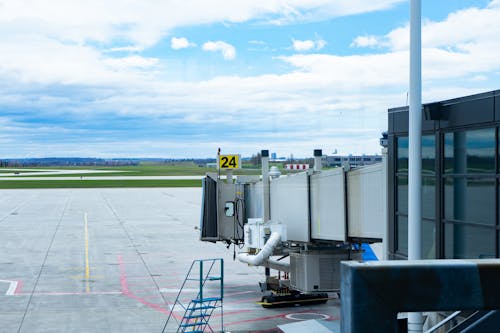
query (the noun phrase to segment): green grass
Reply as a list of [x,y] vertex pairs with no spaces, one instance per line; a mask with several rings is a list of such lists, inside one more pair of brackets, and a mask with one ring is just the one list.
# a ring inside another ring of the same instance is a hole
[[[201,167],[193,163],[178,163],[176,164],[141,164],[133,166],[109,166],[111,167],[102,166],[94,167],[90,166],[86,167],[82,166],[74,167],[44,167],[39,169],[51,169],[74,170],[74,173],[57,175],[43,175],[45,174],[35,175],[38,177],[66,177],[71,176],[75,177],[86,176],[181,176],[204,175],[208,172],[217,172],[216,168],[211,168]],[[250,168],[246,167],[234,172],[235,175],[245,175],[260,174],[260,169],[256,168]],[[95,170],[97,173],[88,174],[79,172],[79,170]],[[23,171],[18,171],[21,173],[20,177],[23,177]],[[0,172],[2,172],[2,168],[0,168]],[[100,171],[108,171],[106,172],[98,172]]]
[[[21,174],[31,172],[35,172],[28,169],[29,168],[24,169],[20,168],[1,168],[0,166],[0,173],[5,174]],[[43,173],[47,171],[35,171],[38,172]],[[12,170],[15,169],[17,170]]]
[[49,188],[112,188],[141,187],[201,187],[201,180],[35,180],[31,181],[13,180],[6,181],[0,181],[0,189],[20,189]]
[[[67,180],[19,180],[25,177],[32,177],[36,175],[26,176],[22,174],[28,171],[19,170],[20,175],[7,181],[0,181],[0,189],[33,188],[95,188],[118,187],[201,187],[201,180],[153,180],[145,179],[138,180],[134,179],[126,180],[109,180],[104,178],[108,176],[120,176],[124,177],[131,176],[202,176],[209,172],[218,172],[215,168],[200,167],[194,163],[186,162],[179,163],[158,164],[148,163],[143,163],[133,166],[98,166],[94,167],[90,166],[61,167],[57,166],[37,167],[35,169],[55,169],[70,170],[75,171],[68,174],[54,175],[47,175],[42,171],[35,177],[83,177],[83,179]],[[260,166],[244,165],[242,169],[233,171],[233,175],[260,175],[261,171]],[[14,171],[7,171],[8,168],[0,168],[0,173],[14,173]],[[87,180],[86,177],[103,177],[103,180]],[[80,170],[95,170],[97,173],[81,173]],[[222,170],[221,175],[227,174]],[[282,174],[287,172],[282,170]],[[35,168],[34,166],[26,169]]]

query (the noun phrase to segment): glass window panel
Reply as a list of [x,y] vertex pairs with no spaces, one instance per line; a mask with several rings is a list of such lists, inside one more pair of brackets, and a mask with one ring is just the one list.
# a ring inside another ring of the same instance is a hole
[[495,170],[495,128],[488,128],[479,130],[467,131],[461,131],[450,133],[446,133],[444,142],[445,146],[445,173],[453,173],[457,174],[472,173],[493,173]]
[[454,145],[453,138],[453,133],[446,133],[444,136],[444,173],[453,173],[453,143]]
[[436,181],[435,177],[422,177],[422,218],[436,219],[436,211],[435,206],[436,208]]
[[407,172],[408,170],[408,137],[398,137],[397,140],[397,172]]
[[495,258],[495,251],[496,233],[494,229],[478,227],[468,225],[456,224],[445,224],[445,258],[452,259],[466,259],[489,258]]
[[[424,220],[422,226],[422,254],[424,259],[435,259],[435,238],[436,240],[435,231],[435,221]],[[408,218],[405,216],[397,216],[397,241],[396,243],[397,253],[405,255],[408,255]]]
[[435,135],[423,135],[422,138],[422,173],[425,175],[435,175],[435,145],[436,147],[435,140]]
[[400,254],[407,255],[408,253],[408,220],[406,216],[397,216],[397,229],[396,252]]
[[457,177],[458,178],[447,178],[445,181],[445,191],[444,195],[445,207],[445,218],[449,220],[467,221],[468,222],[495,225],[495,179],[485,179]]
[[407,214],[408,212],[408,177],[406,176],[398,176],[397,179],[397,211],[400,213]]
[[423,259],[436,259],[436,243],[435,245],[436,237],[436,230],[434,221],[428,221],[424,220],[422,230],[422,246],[423,254],[422,252]]
[[[436,182],[435,177],[422,177],[422,217],[430,219],[435,219],[436,191]],[[408,214],[408,176],[397,176],[397,213]]]

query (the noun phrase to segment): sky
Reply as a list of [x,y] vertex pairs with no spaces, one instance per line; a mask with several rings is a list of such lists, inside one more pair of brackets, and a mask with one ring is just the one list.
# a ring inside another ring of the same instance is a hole
[[[323,154],[380,154],[379,137],[387,128],[387,112],[389,108],[407,105],[409,81],[409,0],[236,0],[0,0],[0,158],[57,157],[145,157],[174,158],[215,157],[219,146],[223,153],[250,156],[266,148],[280,156],[311,157],[314,149],[323,149]],[[464,96],[500,88],[500,0],[422,0],[422,99],[424,103]]]

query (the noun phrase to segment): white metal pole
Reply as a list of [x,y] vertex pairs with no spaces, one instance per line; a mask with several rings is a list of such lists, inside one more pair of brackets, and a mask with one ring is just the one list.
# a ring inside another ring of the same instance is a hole
[[[421,209],[421,136],[422,120],[421,107],[421,90],[422,86],[421,73],[421,0],[411,0],[410,9],[410,94],[409,117],[409,156],[408,219],[408,260],[422,260]],[[423,317],[421,313],[409,313],[408,318],[408,332],[422,332],[423,324]]]
[[270,192],[269,169],[269,150],[262,150],[261,153],[262,172],[263,190],[263,222],[268,222],[270,219]]

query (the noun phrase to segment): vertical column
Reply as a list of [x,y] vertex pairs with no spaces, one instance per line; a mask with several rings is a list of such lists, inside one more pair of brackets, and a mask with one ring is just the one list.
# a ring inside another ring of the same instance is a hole
[[314,171],[321,171],[322,167],[322,150],[320,149],[315,149],[314,152]]
[[[458,176],[460,177],[453,178],[453,219],[458,220],[465,220],[466,214],[467,182],[467,178]],[[453,173],[462,175],[466,174],[467,168],[466,137],[466,131],[459,131],[454,133],[453,134],[453,141],[454,145],[453,150],[453,166],[454,168]],[[465,248],[466,240],[466,234],[464,226],[458,224],[454,224],[453,231],[453,258],[461,259],[466,257],[466,252]],[[444,235],[448,237],[452,235]]]
[[199,262],[199,288],[200,302],[203,302],[203,262],[201,259]]
[[[421,103],[421,17],[421,0],[411,0],[410,7],[410,82],[409,131],[409,190],[408,205],[409,209],[408,216],[409,221],[408,236],[408,260],[420,260],[422,257],[422,249],[421,192],[421,130],[422,126]],[[421,313],[409,313],[408,318],[408,332],[422,332],[423,318]]]
[[382,244],[383,254],[381,260],[388,260],[389,246],[388,241],[389,243],[389,234],[390,236],[389,230],[388,215],[389,209],[388,205],[389,201],[388,186],[388,148],[383,146],[382,151],[382,171],[383,177],[382,181],[383,195],[385,199],[385,204],[383,218],[386,223],[386,227],[384,231],[384,238]]
[[269,150],[262,150],[261,153],[262,175],[263,185],[263,204],[264,208],[263,217],[263,222],[268,222],[270,219],[270,193],[269,170]]

